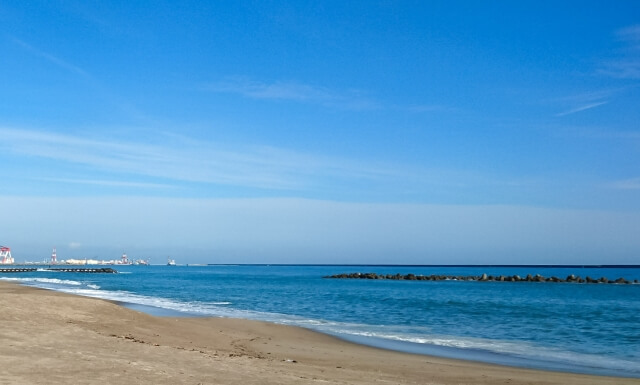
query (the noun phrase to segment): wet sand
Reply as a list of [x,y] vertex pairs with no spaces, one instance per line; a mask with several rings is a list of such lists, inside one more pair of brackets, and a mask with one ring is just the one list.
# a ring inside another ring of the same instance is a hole
[[640,379],[604,377],[522,369],[389,351],[358,345],[300,328],[247,320],[216,318],[172,318],[156,317],[128,309],[108,301],[31,288],[0,281],[0,384],[299,384],[511,384],[633,384],[640,385]]

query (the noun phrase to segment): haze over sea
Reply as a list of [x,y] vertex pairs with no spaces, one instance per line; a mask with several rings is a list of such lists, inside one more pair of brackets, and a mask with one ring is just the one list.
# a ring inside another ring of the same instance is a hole
[[188,316],[238,317],[301,326],[360,343],[409,352],[475,360],[517,366],[576,372],[640,377],[640,284],[595,284],[508,282],[339,280],[321,278],[326,275],[357,271],[390,274],[503,275],[537,274],[564,277],[570,274],[595,277],[640,279],[640,268],[524,267],[430,267],[408,266],[213,265],[209,266],[116,266],[120,274],[83,274],[41,271],[30,273],[3,273],[0,278],[38,287],[118,301],[126,306],[160,316]]

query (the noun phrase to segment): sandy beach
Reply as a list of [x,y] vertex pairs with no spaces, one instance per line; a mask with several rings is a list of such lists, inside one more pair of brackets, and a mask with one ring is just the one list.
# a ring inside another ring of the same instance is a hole
[[0,368],[0,384],[309,384],[324,383],[347,384],[457,384],[640,384],[640,379],[615,378],[521,369],[388,351],[354,344],[300,328],[245,320],[217,318],[167,318],[150,316],[107,301],[26,287],[7,282],[0,282]]

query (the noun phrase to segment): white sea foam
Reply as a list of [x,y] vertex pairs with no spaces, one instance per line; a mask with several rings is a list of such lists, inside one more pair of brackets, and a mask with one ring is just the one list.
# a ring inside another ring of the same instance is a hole
[[8,281],[14,281],[21,282],[26,284],[30,284],[33,286],[38,286],[38,284],[46,284],[63,285],[80,286],[84,283],[78,281],[68,280],[64,280],[52,278],[26,278],[4,277],[0,278],[0,279]]
[[[601,355],[572,352],[522,341],[511,341],[484,339],[469,337],[430,335],[417,335],[380,331],[371,331],[371,329],[387,329],[383,327],[375,327],[364,325],[334,323],[318,325],[315,329],[334,335],[354,336],[387,340],[426,346],[431,346],[456,349],[467,352],[475,352],[479,358],[484,358],[481,353],[486,352],[502,356],[525,360],[534,367],[532,360],[541,363],[538,367],[543,368],[555,365],[567,369],[593,369],[616,370],[639,374],[640,370],[638,363],[622,359],[608,357]],[[496,359],[495,363],[503,363],[502,359]],[[412,350],[421,351],[417,348]]]
[[[636,362],[593,354],[588,354],[568,351],[546,346],[541,346],[531,342],[498,340],[468,337],[439,335],[430,333],[428,328],[414,328],[412,332],[406,332],[400,327],[326,321],[311,319],[299,319],[289,316],[275,322],[309,328],[322,332],[350,339],[349,336],[356,337],[358,342],[365,343],[369,340],[370,344],[382,347],[403,349],[402,345],[390,346],[383,341],[394,341],[401,344],[411,344],[405,350],[427,354],[437,354],[443,351],[433,351],[440,348],[448,349],[447,354],[453,358],[461,358],[487,360],[487,354],[495,355],[492,362],[503,364],[516,361],[521,365],[542,368],[554,367],[558,369],[582,372],[605,372],[612,375],[617,371],[636,374],[640,374],[640,365]],[[414,333],[419,329],[419,334]]]
[[1,277],[2,280],[18,282],[27,285],[59,291],[67,293],[128,303],[165,309],[187,314],[188,315],[204,315],[229,317],[252,318],[258,318],[248,312],[245,312],[229,308],[225,310],[225,306],[231,305],[231,302],[226,301],[212,302],[182,302],[164,298],[140,295],[125,291],[115,291],[101,290],[99,285],[77,281],[51,278],[31,277]]
[[88,284],[87,288],[74,288],[70,287],[57,289],[60,291],[72,294],[104,299],[126,303],[147,306],[169,310],[181,313],[185,313],[185,315],[216,316],[240,316],[236,314],[237,310],[231,309],[224,309],[224,307],[232,303],[227,301],[213,302],[183,302],[159,297],[147,296],[136,294],[126,291],[109,291],[92,288]]

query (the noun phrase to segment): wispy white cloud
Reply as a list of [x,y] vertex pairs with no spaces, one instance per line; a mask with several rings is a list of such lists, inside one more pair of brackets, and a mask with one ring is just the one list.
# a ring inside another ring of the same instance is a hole
[[40,180],[50,182],[69,184],[75,184],[96,185],[110,187],[123,187],[146,188],[160,189],[175,188],[175,186],[169,184],[151,183],[137,182],[123,181],[111,180],[89,179],[56,178],[50,178],[46,177],[37,179]]
[[631,139],[640,140],[640,131],[616,131],[608,130],[610,131],[600,132],[596,134],[600,138],[604,137],[608,138],[621,139]]
[[254,99],[290,101],[301,103],[316,104],[327,107],[350,110],[375,110],[384,109],[415,113],[456,111],[456,109],[440,104],[418,104],[402,105],[386,104],[365,95],[367,93],[357,90],[334,90],[324,87],[294,82],[275,81],[270,83],[251,80],[244,77],[233,77],[220,82],[205,85],[206,90],[214,92],[235,94]]
[[630,49],[640,50],[640,24],[623,28],[618,30],[616,34],[620,39],[628,44]]
[[379,103],[362,95],[362,92],[353,90],[345,91],[337,91],[324,87],[294,82],[288,82],[278,81],[270,83],[256,81],[241,77],[234,77],[215,83],[206,85],[205,89],[214,92],[238,94],[249,98],[271,100],[283,100],[316,104],[338,108],[359,110],[380,108]]
[[618,140],[640,140],[640,131],[631,131],[617,130],[611,127],[585,126],[561,126],[556,128],[556,132],[564,136],[595,139]]
[[[268,146],[225,146],[177,136],[160,137],[153,143],[98,138],[20,129],[0,128],[4,149],[18,156],[54,160],[69,165],[79,165],[90,170],[120,174],[126,176],[139,175],[164,179],[170,184],[174,181],[210,183],[226,185],[275,189],[287,189],[300,190],[316,185],[326,178],[378,180],[394,175],[393,169],[382,166],[378,167],[344,159],[310,155]],[[133,187],[129,182],[100,181],[90,177],[78,177],[74,183],[117,184]],[[161,180],[151,187],[164,187],[166,183]],[[146,183],[138,187],[150,187]]]
[[86,71],[80,67],[73,64],[54,55],[37,48],[30,44],[22,40],[12,36],[11,40],[16,44],[28,52],[36,56],[40,57],[53,64],[63,69],[76,74],[82,76],[86,78],[92,79],[92,76]]
[[84,69],[74,64],[51,53],[38,48],[21,39],[14,37],[10,37],[10,40],[27,52],[50,63],[59,68],[77,76],[84,80],[85,83],[101,97],[108,101],[116,108],[127,116],[137,121],[148,122],[154,121],[147,114],[142,111],[135,105],[121,96],[117,95],[104,83]]
[[586,91],[566,96],[554,98],[549,101],[553,104],[558,106],[558,108],[563,108],[563,111],[555,114],[556,117],[561,117],[585,111],[607,104],[611,98],[625,90],[621,88],[619,89],[607,89]]
[[626,59],[620,60],[610,61],[606,63],[604,68],[600,71],[603,74],[617,78],[626,79],[640,79],[640,60]]
[[595,90],[590,90],[552,99],[552,101],[557,102],[572,104],[584,104],[596,101],[606,100],[628,89],[624,87],[620,87],[618,88],[611,88]]
[[640,25],[632,25],[616,31],[616,36],[622,45],[617,54],[614,58],[603,60],[601,67],[598,72],[604,75],[622,79],[640,79]]
[[423,104],[421,105],[412,105],[396,108],[405,111],[417,113],[443,112],[457,111],[458,109],[439,104]]
[[584,111],[595,108],[597,107],[608,103],[607,101],[604,101],[600,102],[596,102],[578,106],[562,112],[555,115],[559,117],[565,116]]
[[640,177],[636,177],[638,178],[633,178],[622,180],[616,181],[608,184],[607,186],[610,188],[618,190],[640,190]]
[[210,86],[209,89],[213,91],[235,93],[252,98],[265,99],[281,99],[301,101],[322,101],[331,100],[337,98],[325,88],[321,87],[314,87],[309,85],[294,83],[277,82],[268,84],[241,78],[227,80]]

